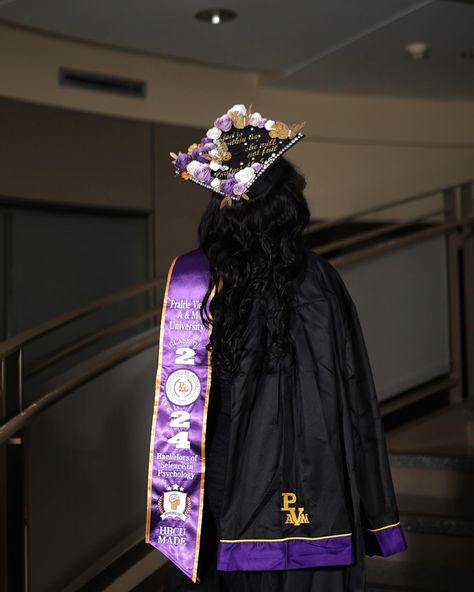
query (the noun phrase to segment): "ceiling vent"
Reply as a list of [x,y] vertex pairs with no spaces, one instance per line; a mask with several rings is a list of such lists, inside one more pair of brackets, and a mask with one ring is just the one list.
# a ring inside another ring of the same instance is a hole
[[137,80],[97,73],[83,71],[61,67],[59,70],[59,83],[62,85],[95,91],[99,91],[122,95],[142,98],[146,96],[146,82]]

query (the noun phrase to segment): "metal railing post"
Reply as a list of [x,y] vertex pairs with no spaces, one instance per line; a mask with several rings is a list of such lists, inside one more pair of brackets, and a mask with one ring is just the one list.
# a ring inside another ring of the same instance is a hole
[[[446,232],[447,260],[448,292],[449,322],[451,368],[450,375],[454,380],[449,395],[450,403],[462,401],[464,391],[463,382],[462,318],[461,302],[459,252],[460,237],[458,228],[454,227]],[[458,221],[457,196],[457,187],[447,188],[443,193],[445,217],[447,223]]]
[[463,259],[463,296],[465,328],[465,370],[466,390],[467,396],[474,402],[474,229],[472,224],[463,222],[474,214],[474,195],[472,182],[461,185],[460,192],[461,202],[460,206],[463,223],[462,247]]
[[[0,557],[4,568],[0,581],[2,592],[27,592],[28,587],[27,574],[27,533],[24,456],[23,432],[20,432],[1,445],[0,466],[1,474],[0,497],[1,520],[0,525]],[[2,423],[20,413],[22,409],[22,350],[18,349],[1,360],[1,399],[0,412]]]

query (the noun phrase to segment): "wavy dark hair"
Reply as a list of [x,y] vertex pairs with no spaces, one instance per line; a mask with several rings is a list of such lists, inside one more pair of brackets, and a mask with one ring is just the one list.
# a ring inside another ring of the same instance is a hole
[[[260,329],[263,346],[259,350],[261,367],[267,372],[273,372],[285,356],[294,354],[288,328],[292,304],[295,300],[297,283],[306,268],[307,256],[302,233],[310,218],[309,208],[303,192],[306,185],[306,179],[291,162],[282,155],[256,179],[248,191],[249,198],[220,208],[221,195],[211,191],[211,199],[201,218],[198,230],[199,243],[209,259],[210,269],[210,282],[201,307],[201,318],[206,327],[212,326],[207,350],[212,352],[213,370],[224,380],[232,379],[238,371],[244,335],[249,326],[249,319],[253,306],[258,307],[265,320]],[[221,280],[223,287],[210,296]]]

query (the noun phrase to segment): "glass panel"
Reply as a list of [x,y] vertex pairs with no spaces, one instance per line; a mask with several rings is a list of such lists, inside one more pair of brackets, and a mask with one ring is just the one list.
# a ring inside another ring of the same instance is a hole
[[384,400],[448,372],[450,365],[446,244],[444,234],[414,243],[338,268],[357,306],[371,362],[379,399]]
[[74,591],[103,569],[108,562],[144,538],[146,513],[147,466],[153,406],[157,347],[152,347],[100,376],[39,416],[26,431],[26,458],[30,553],[29,558],[31,592]]
[[[119,215],[12,208],[13,216],[11,247],[12,258],[11,305],[9,320],[11,334],[16,334],[73,309],[125,288],[140,284],[147,279],[148,264],[147,215]],[[25,368],[33,361],[40,359],[70,342],[146,309],[148,300],[146,294],[96,312],[32,343],[24,349]],[[48,370],[25,382],[25,401],[30,404],[44,390],[41,386],[46,379],[102,351],[109,346],[150,326],[142,323],[115,335],[111,335],[60,362]]]

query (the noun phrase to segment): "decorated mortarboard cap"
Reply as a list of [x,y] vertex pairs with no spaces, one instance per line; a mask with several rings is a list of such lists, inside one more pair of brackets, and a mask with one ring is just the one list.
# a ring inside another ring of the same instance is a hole
[[216,119],[213,125],[199,142],[190,145],[186,152],[170,153],[176,174],[186,180],[190,180],[223,196],[221,207],[242,199],[249,200],[247,192],[256,179],[287,150],[304,137],[301,131],[306,122],[289,125],[283,122],[262,117],[260,113],[252,111],[252,106],[246,107],[242,104],[236,104],[225,113]]

